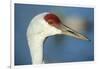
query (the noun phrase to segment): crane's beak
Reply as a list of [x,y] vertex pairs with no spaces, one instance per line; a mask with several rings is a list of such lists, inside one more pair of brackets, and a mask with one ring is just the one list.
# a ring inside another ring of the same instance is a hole
[[85,36],[73,30],[69,27],[64,25],[65,24],[61,24],[58,28],[59,29],[62,31],[62,34],[71,36],[82,40],[87,40],[89,39]]

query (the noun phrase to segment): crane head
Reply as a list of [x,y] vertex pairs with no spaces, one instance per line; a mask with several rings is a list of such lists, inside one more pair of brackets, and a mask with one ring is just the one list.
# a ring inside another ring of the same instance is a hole
[[85,36],[79,33],[67,26],[63,24],[59,17],[53,13],[47,12],[43,13],[42,13],[36,16],[32,19],[30,24],[28,28],[27,35],[32,36],[30,35],[36,34],[37,35],[41,35],[43,38],[43,36],[46,37],[58,34],[62,34],[70,36],[83,40],[87,40],[89,39]]

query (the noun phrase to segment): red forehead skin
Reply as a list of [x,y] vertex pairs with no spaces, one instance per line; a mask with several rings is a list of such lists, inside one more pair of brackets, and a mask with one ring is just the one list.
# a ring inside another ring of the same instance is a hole
[[50,19],[52,21],[52,25],[56,27],[58,27],[59,26],[61,22],[59,18],[54,14],[50,13],[51,14],[47,14],[44,18],[49,24]]

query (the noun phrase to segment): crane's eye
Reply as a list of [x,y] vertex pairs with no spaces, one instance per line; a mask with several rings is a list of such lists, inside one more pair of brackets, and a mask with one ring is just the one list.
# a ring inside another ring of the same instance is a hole
[[54,24],[52,23],[54,22],[49,22],[50,25]]
[[51,25],[53,25],[55,23],[51,20],[50,20],[47,22]]

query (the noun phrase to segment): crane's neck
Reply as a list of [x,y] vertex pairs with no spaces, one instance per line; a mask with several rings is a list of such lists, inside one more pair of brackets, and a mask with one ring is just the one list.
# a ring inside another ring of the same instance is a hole
[[32,62],[32,64],[39,64],[43,63],[43,44],[45,37],[36,35],[32,36],[31,35],[28,39],[28,42],[30,50]]

